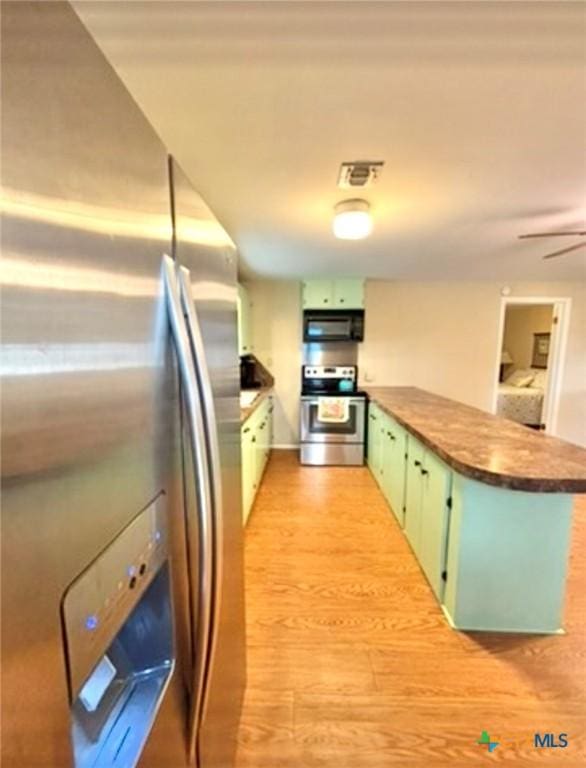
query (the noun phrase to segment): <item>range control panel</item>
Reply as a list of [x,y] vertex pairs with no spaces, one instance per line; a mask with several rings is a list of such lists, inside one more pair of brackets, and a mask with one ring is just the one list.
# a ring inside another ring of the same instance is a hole
[[356,380],[356,366],[317,366],[305,365],[303,368],[303,375],[304,379],[345,379]]
[[164,498],[156,501],[136,517],[122,532],[81,574],[68,588],[62,601],[62,612],[70,676],[71,695],[74,699],[88,676],[100,659],[168,556],[168,541],[165,502]]

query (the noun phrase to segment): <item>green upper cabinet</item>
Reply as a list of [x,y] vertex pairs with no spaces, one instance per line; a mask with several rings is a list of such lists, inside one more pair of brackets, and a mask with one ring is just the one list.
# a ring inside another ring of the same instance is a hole
[[302,282],[302,300],[304,309],[330,309],[334,307],[334,298],[333,281],[329,280],[311,280]]
[[340,308],[355,309],[362,309],[364,305],[364,280],[358,279],[350,279],[330,280],[319,279],[302,281],[302,301],[304,309],[336,309]]
[[251,353],[253,349],[251,327],[251,306],[250,297],[248,291],[243,285],[239,284],[238,287],[237,310],[238,314],[238,333],[239,355],[245,355]]
[[334,308],[364,309],[364,280],[356,279],[343,279],[334,281]]

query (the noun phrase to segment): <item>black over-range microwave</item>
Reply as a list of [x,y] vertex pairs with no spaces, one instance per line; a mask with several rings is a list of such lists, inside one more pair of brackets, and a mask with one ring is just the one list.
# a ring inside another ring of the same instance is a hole
[[362,341],[364,337],[364,309],[354,310],[305,310],[303,314],[303,337],[305,342],[348,341]]

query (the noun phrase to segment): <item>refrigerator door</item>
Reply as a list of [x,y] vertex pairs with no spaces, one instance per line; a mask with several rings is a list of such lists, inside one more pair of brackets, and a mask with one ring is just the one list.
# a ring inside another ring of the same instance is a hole
[[213,524],[214,506],[213,479],[203,414],[203,398],[198,375],[196,371],[194,354],[175,263],[169,256],[164,257],[163,270],[170,323],[175,344],[181,377],[187,440],[184,447],[186,486],[193,481],[194,495],[186,498],[185,510],[187,523],[187,534],[190,569],[190,580],[193,652],[192,657],[192,678],[189,682],[191,705],[189,724],[189,751],[192,758],[196,757],[197,733],[201,718],[208,664],[208,657],[212,630],[215,552]]
[[243,536],[241,506],[239,377],[236,306],[237,298],[236,275],[236,255],[234,245],[176,163],[172,160],[171,167],[176,262],[189,270],[190,284],[185,283],[186,273],[182,272],[184,298],[192,304],[192,340],[200,384],[205,403],[203,410],[210,462],[214,518],[214,581],[211,634],[202,711],[197,737],[197,750],[200,768],[231,768],[234,763],[237,731],[245,682],[243,558]]
[[171,243],[167,156],[162,144],[69,5],[57,2],[2,2],[2,175],[3,179],[2,278],[2,715],[1,760],[3,768],[70,768],[73,764],[66,650],[61,619],[62,600],[68,588],[135,517],[156,499],[171,525],[177,663],[141,760],[141,768],[177,768],[187,764],[185,735],[189,713],[181,649],[190,647],[190,607],[188,601],[177,380],[160,275],[161,256]]

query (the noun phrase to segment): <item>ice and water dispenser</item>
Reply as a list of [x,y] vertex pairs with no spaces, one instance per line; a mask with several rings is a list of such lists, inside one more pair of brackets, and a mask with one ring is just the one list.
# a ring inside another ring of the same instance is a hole
[[72,738],[75,768],[132,768],[137,764],[174,665],[173,623],[168,556],[168,542],[165,504],[156,502],[138,516],[69,587],[63,599],[62,610],[71,702]]

